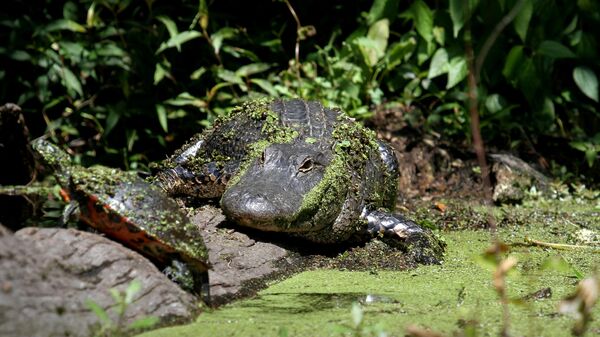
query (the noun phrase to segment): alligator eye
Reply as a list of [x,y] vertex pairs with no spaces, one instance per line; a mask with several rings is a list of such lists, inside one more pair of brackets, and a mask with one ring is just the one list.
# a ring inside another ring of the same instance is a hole
[[309,157],[304,160],[304,161],[300,166],[298,169],[300,172],[307,172],[313,169],[314,163],[312,159],[312,158]]

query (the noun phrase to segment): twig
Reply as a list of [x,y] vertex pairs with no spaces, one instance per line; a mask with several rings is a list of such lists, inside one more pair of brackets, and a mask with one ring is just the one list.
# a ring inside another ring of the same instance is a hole
[[548,242],[541,241],[529,238],[530,237],[525,237],[524,242],[531,246],[536,246],[545,247],[562,250],[583,249],[591,250],[594,252],[600,253],[600,247],[597,246],[579,245],[564,244]]

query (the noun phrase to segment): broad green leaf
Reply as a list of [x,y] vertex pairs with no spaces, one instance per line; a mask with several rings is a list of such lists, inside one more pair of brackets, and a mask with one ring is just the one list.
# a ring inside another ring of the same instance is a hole
[[556,41],[549,40],[545,40],[539,45],[538,52],[541,54],[558,59],[563,58],[573,58],[577,56],[568,48],[562,44]]
[[200,37],[203,35],[197,31],[184,31],[174,36],[167,41],[162,43],[159,48],[156,52],[157,55],[166,49],[176,47],[178,51],[181,51],[181,44]]
[[502,73],[507,79],[511,80],[515,78],[518,71],[522,63],[524,58],[523,51],[523,46],[518,45],[513,47],[509,52],[507,57],[505,63]]
[[130,330],[144,329],[148,329],[154,327],[159,321],[158,317],[152,316],[148,316],[136,320],[129,325],[128,328]]
[[451,59],[448,68],[448,79],[446,89],[450,89],[462,81],[466,77],[468,72],[467,67],[467,62],[464,56],[458,56]]
[[373,41],[375,47],[374,51],[378,62],[385,54],[385,49],[386,51],[389,35],[389,19],[381,19],[370,26],[369,30],[367,34],[367,38]]
[[168,126],[167,111],[164,105],[160,104],[156,104],[156,110],[158,119],[160,124],[162,128],[165,132],[168,132]]
[[9,55],[10,58],[17,61],[27,61],[31,60],[31,56],[26,52],[22,50],[13,50]]
[[435,40],[439,45],[444,46],[445,42],[445,30],[444,28],[439,26],[435,26],[433,29],[432,33]]
[[590,148],[589,147],[585,153],[585,156],[589,167],[593,167],[593,165],[598,156],[598,152],[595,148],[591,147]]
[[117,124],[120,118],[120,114],[117,109],[109,105],[108,109],[109,111],[107,116],[106,119],[104,130],[104,136],[108,135]]
[[65,19],[60,19],[58,20],[52,21],[51,23],[47,25],[44,29],[45,32],[50,32],[60,30],[66,30],[75,32],[82,33],[86,31],[85,27],[74,21]]
[[386,18],[392,22],[396,17],[398,12],[399,4],[400,0],[374,0],[367,17],[367,24],[370,25],[377,21],[381,19]]
[[488,96],[487,96],[484,104],[487,110],[491,113],[496,113],[502,110],[506,104],[505,100],[501,95],[497,94],[492,94]]
[[271,67],[269,64],[265,63],[254,63],[252,64],[244,65],[237,69],[235,73],[239,76],[244,77],[250,76],[267,70]]
[[532,16],[534,7],[533,4],[533,0],[525,0],[520,10],[513,23],[515,31],[519,36],[523,42],[525,41],[527,34],[528,27]]
[[411,5],[410,10],[412,13],[417,32],[422,36],[425,41],[431,41],[433,37],[433,13],[431,10],[423,0],[417,0]]
[[270,96],[275,97],[279,96],[274,86],[269,81],[262,79],[251,79],[250,82],[255,84],[258,86],[270,95]]
[[415,50],[417,43],[415,37],[410,37],[401,41],[391,45],[388,49],[386,54],[387,66],[387,70],[391,70],[393,69],[404,61],[407,61]]
[[71,70],[65,67],[62,67],[61,70],[64,82],[67,88],[72,90],[76,92],[79,96],[83,97],[83,93],[81,84],[79,80]]
[[574,142],[570,142],[569,145],[574,148],[578,150],[583,152],[587,151],[588,147],[587,145],[588,143],[580,141],[576,141]]
[[169,36],[172,38],[178,34],[178,30],[176,25],[175,22],[168,17],[164,16],[159,16],[155,17],[164,24],[167,29],[169,33]]
[[238,29],[233,28],[229,27],[225,27],[212,34],[211,36],[212,44],[215,54],[219,54],[221,48],[224,40],[226,39],[230,39],[236,36],[238,32]]
[[431,79],[447,72],[448,72],[448,58],[447,51],[443,48],[439,48],[434,54],[431,60],[428,74],[427,78]]
[[583,66],[578,66],[573,71],[573,78],[575,82],[581,91],[587,96],[598,103],[599,95],[599,91],[598,80],[596,75],[590,68]]
[[451,18],[453,25],[453,33],[454,37],[457,37],[459,32],[468,20],[470,19],[471,15],[479,4],[479,0],[449,0],[449,9]]

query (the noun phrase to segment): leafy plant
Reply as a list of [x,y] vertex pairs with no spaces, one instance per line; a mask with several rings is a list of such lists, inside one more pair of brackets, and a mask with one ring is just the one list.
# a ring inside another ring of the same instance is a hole
[[138,280],[133,280],[123,292],[116,289],[109,289],[115,303],[115,310],[116,320],[111,319],[108,311],[95,302],[89,299],[85,302],[89,309],[95,314],[99,321],[98,326],[94,333],[94,337],[112,337],[127,336],[136,331],[148,329],[154,327],[158,322],[158,318],[153,316],[149,316],[141,318],[129,324],[125,323],[125,315],[128,307],[132,304],[136,294],[141,290],[141,282]]

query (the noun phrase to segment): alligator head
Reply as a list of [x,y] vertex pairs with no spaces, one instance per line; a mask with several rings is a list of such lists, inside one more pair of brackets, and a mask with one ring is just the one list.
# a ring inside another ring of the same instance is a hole
[[274,231],[301,232],[314,230],[325,226],[334,220],[344,201],[345,195],[336,196],[331,194],[339,193],[338,188],[329,188],[331,184],[328,171],[332,169],[331,165],[333,155],[329,147],[316,144],[309,144],[302,141],[296,141],[291,143],[270,145],[259,155],[252,159],[247,168],[240,171],[238,181],[227,188],[222,197],[221,204],[224,213],[238,224],[262,230]]

